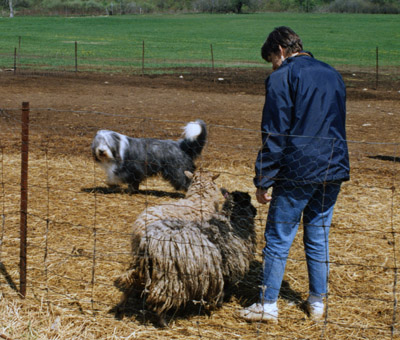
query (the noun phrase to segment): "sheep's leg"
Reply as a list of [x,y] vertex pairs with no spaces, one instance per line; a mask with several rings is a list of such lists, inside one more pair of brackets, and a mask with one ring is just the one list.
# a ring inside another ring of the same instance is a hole
[[167,313],[163,312],[159,314],[157,314],[158,319],[157,321],[157,325],[162,328],[164,328],[168,327],[168,324],[166,320],[166,314]]
[[225,292],[223,290],[216,304],[217,309],[218,308],[221,308],[223,304],[225,296]]
[[134,273],[134,270],[128,270],[127,272],[120,276],[114,281],[114,285],[119,289],[123,291],[123,294],[120,300],[115,309],[115,314],[118,319],[122,318],[123,314],[123,310],[125,310],[125,307],[130,296],[134,289],[132,283],[132,277]]
[[119,303],[117,305],[115,309],[115,317],[118,319],[122,319],[124,314],[125,308],[126,310],[126,305],[128,301],[129,297],[133,291],[134,290],[132,286],[124,291]]

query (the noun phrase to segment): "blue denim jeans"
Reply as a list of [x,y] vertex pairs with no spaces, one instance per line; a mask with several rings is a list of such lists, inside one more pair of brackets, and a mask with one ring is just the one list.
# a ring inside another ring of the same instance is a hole
[[278,298],[290,248],[297,232],[301,218],[303,216],[304,235],[303,240],[307,264],[309,280],[309,294],[317,296],[324,296],[327,292],[327,284],[329,272],[329,233],[334,207],[340,190],[341,180],[337,182],[291,186],[275,185],[272,193],[265,233],[266,245],[263,251],[264,258],[261,302],[275,302]]

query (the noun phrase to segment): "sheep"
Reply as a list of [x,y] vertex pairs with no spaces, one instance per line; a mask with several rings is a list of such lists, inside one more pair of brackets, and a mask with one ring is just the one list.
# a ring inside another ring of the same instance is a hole
[[185,171],[185,175],[192,181],[185,195],[185,198],[177,201],[172,201],[166,202],[160,205],[148,207],[138,216],[133,225],[131,244],[132,251],[137,248],[141,238],[146,233],[146,226],[158,220],[171,219],[182,219],[186,221],[203,220],[207,220],[214,213],[218,210],[220,199],[220,190],[214,181],[220,176],[211,172],[200,170],[193,172]]
[[[131,269],[129,270],[115,281],[116,286],[126,291],[119,304],[121,307],[125,304],[131,292],[131,288],[139,285],[124,284],[134,278],[135,268],[136,264],[141,260],[141,256],[138,251],[142,238],[147,234],[147,226],[152,223],[162,220],[177,219],[188,221],[198,220],[199,221],[208,219],[219,209],[220,191],[215,181],[219,176],[219,174],[213,174],[208,171],[203,171],[200,169],[192,173],[185,170],[185,175],[192,181],[186,193],[185,198],[177,201],[166,202],[161,205],[154,206],[146,208],[137,218],[133,224],[131,240],[131,247],[133,256]],[[119,312],[119,308],[117,308],[117,315]]]
[[[241,191],[234,191],[230,193],[224,189],[221,189],[226,199],[221,212],[213,215],[206,225],[213,226],[209,229],[202,227],[204,233],[207,233],[209,238],[213,244],[217,245],[222,257],[223,265],[223,272],[225,287],[235,284],[245,276],[249,269],[256,250],[256,235],[254,221],[257,211],[251,202],[251,198],[249,194]],[[216,226],[219,230],[214,230]]]
[[143,292],[149,309],[155,312],[158,318],[159,325],[166,326],[165,315],[170,310],[184,307],[189,303],[200,302],[210,310],[221,304],[224,293],[224,287],[235,283],[246,275],[255,254],[256,238],[254,225],[255,209],[248,194],[237,191],[230,193],[223,189],[226,199],[221,210],[212,214],[208,220],[197,220],[190,221],[179,218],[172,218],[160,219],[149,224],[145,235],[141,238],[137,248],[133,248],[133,262],[129,270],[115,281],[116,286],[127,293],[122,300],[125,301],[134,288]]

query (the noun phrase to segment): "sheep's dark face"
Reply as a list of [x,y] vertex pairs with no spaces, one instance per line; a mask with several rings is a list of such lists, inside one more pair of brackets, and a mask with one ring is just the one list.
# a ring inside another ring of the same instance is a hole
[[253,218],[257,215],[257,211],[256,208],[252,205],[250,196],[248,193],[237,191],[235,191],[230,194],[233,196],[234,208],[233,212],[238,216],[249,217]]
[[223,210],[233,217],[233,216],[237,218],[252,219],[256,216],[257,212],[256,208],[251,204],[251,198],[249,194],[245,192],[237,191],[229,192],[225,189],[221,189],[222,195],[226,198],[223,206]]

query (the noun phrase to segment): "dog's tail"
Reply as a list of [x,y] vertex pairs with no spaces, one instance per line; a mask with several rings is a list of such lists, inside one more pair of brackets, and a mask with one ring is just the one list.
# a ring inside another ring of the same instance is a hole
[[199,119],[193,122],[189,122],[184,128],[183,138],[180,142],[180,148],[193,159],[194,159],[200,155],[204,146],[206,142],[207,136],[207,130],[205,122]]

